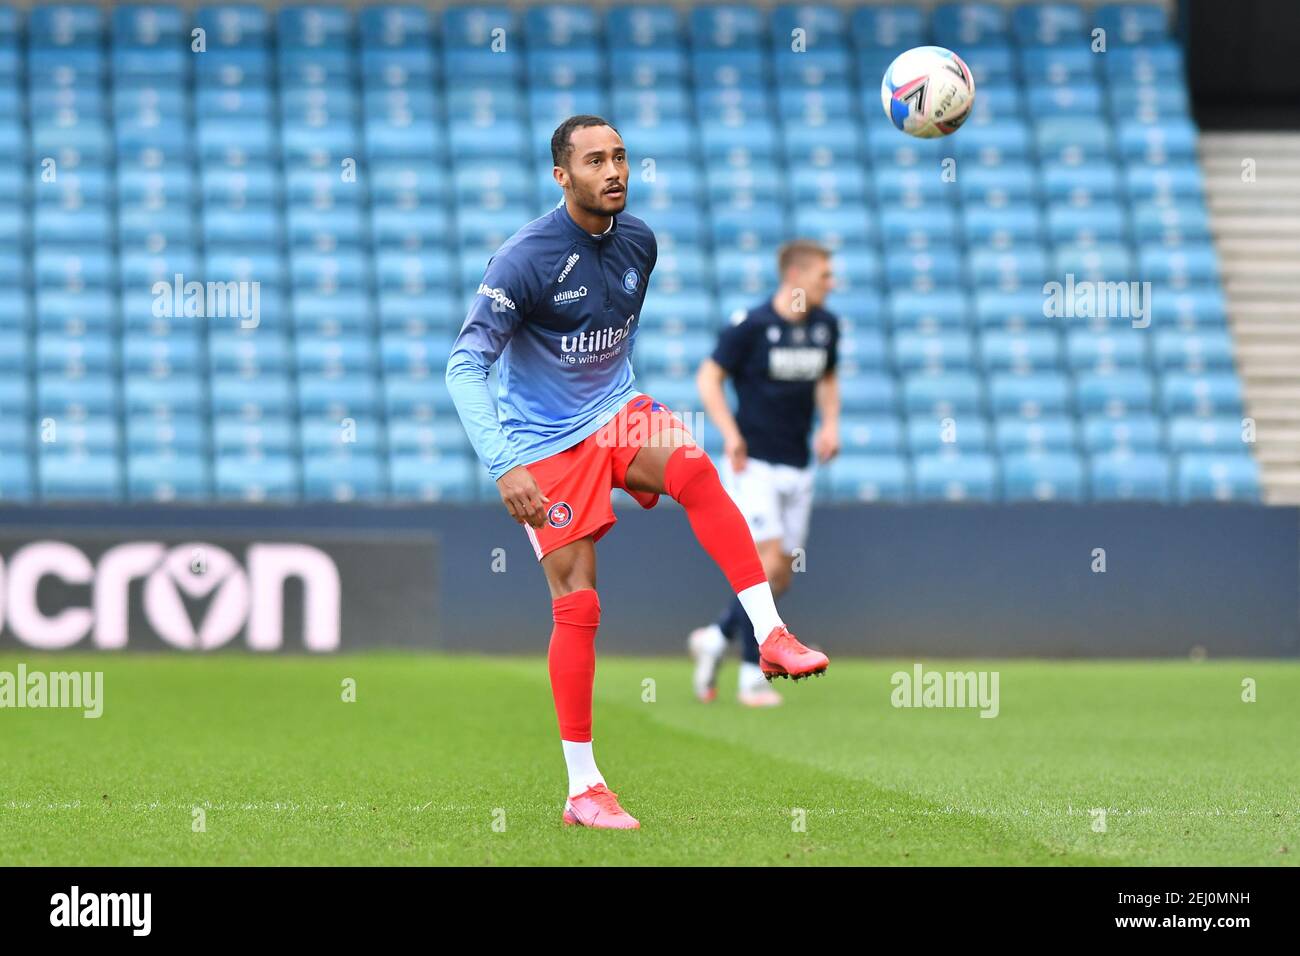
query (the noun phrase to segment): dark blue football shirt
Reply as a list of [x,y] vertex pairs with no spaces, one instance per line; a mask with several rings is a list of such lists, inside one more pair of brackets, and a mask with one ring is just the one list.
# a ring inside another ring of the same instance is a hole
[[839,331],[837,317],[822,308],[809,309],[806,319],[792,322],[781,317],[767,301],[748,312],[743,320],[722,331],[712,357],[731,377],[738,396],[737,423],[746,442],[749,455],[760,460],[802,468],[810,463],[809,441],[815,407],[815,386],[819,379],[836,368]]

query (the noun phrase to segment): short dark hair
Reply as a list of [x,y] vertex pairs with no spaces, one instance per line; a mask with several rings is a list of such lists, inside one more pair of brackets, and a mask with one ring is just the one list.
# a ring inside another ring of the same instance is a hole
[[599,126],[608,126],[617,133],[618,131],[613,125],[601,117],[591,114],[581,114],[571,116],[562,122],[553,133],[551,140],[551,151],[554,165],[567,168],[567,162],[573,150],[571,135],[575,129]]
[[805,239],[796,239],[781,246],[778,253],[778,270],[781,278],[784,278],[786,272],[792,265],[802,265],[814,258],[830,259],[831,255],[830,251],[816,242]]

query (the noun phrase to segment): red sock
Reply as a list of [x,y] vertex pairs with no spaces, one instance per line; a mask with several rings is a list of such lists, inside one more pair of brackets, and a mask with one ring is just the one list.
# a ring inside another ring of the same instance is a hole
[[553,627],[548,654],[549,672],[562,741],[587,742],[592,740],[592,701],[595,667],[594,641],[600,618],[600,606],[597,592],[589,587],[553,599]]
[[742,514],[722,485],[711,459],[698,446],[681,446],[674,451],[666,464],[664,482],[665,491],[683,506],[693,530],[700,543],[721,569],[735,593],[768,580],[748,526]]

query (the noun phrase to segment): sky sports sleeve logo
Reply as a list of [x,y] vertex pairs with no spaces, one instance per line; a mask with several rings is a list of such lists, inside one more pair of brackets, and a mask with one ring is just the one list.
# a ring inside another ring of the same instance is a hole
[[50,925],[54,927],[77,928],[126,927],[131,929],[134,936],[148,936],[151,931],[152,893],[84,893],[74,884],[68,893],[56,893],[51,898]]

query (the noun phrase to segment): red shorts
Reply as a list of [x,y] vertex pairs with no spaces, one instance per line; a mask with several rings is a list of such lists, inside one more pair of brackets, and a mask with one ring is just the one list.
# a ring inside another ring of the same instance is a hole
[[526,466],[549,502],[545,523],[539,528],[524,525],[539,560],[551,551],[589,535],[598,541],[617,521],[611,501],[611,489],[622,488],[648,510],[658,504],[659,494],[629,490],[625,483],[626,473],[635,455],[660,431],[674,427],[686,430],[686,425],[665,406],[644,394],[639,394],[626,403],[611,420],[594,433],[572,447]]

